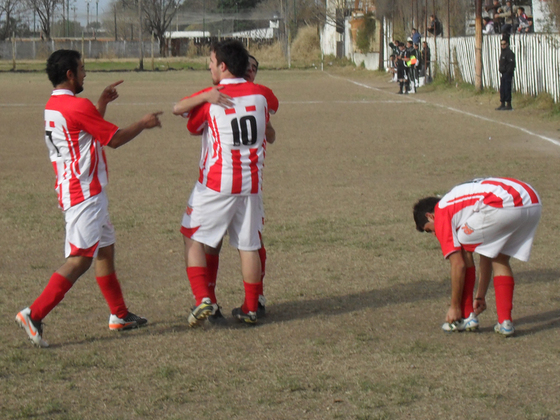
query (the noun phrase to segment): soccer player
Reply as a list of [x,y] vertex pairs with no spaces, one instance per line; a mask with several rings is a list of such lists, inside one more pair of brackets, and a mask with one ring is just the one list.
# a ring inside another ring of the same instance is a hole
[[[221,250],[222,242],[215,248],[205,245],[205,249],[209,279],[210,298],[213,304],[213,313],[207,318],[211,323],[222,324],[226,321],[217,303],[217,299],[215,295],[215,291],[217,276],[219,265],[219,255]],[[266,314],[266,299],[264,295],[263,282],[265,276],[266,258],[266,250],[262,241],[262,233],[261,235],[261,247],[258,251],[261,264],[261,278],[258,307],[257,312],[257,317],[262,319]],[[206,102],[227,108],[233,106],[232,98],[220,91],[224,86],[215,86],[211,90],[206,92]],[[175,105],[173,111],[174,115],[181,115],[188,118],[189,112],[197,105],[201,104],[203,94],[195,95],[185,98]],[[254,56],[249,55],[248,66],[244,78],[249,82],[254,82],[258,71],[259,64]],[[274,143],[276,136],[275,130],[268,119],[265,132],[266,136],[266,143]]]
[[[427,197],[420,200],[414,206],[413,213],[417,230],[434,234],[440,243],[444,257],[450,261],[452,290],[451,305],[447,313],[446,321],[441,328],[445,331],[472,331],[478,329],[479,324],[477,316],[486,309],[485,297],[492,274],[494,283],[498,321],[494,329],[497,333],[507,336],[514,335],[514,329],[511,313],[513,305],[514,277],[509,262],[511,256],[524,262],[529,260],[534,236],[541,216],[541,201],[536,191],[529,185],[519,180],[508,178],[477,179],[458,185],[440,199],[436,197]],[[476,297],[473,303],[473,294],[476,274],[472,252],[480,254],[480,274]]]
[[104,89],[95,107],[91,101],[75,96],[82,92],[86,74],[80,53],[72,50],[59,50],[51,54],[47,62],[47,74],[54,87],[51,97],[45,106],[45,139],[56,178],[56,190],[59,206],[64,213],[66,225],[65,253],[66,261],[51,277],[45,289],[32,305],[17,314],[16,321],[26,332],[33,343],[40,347],[49,347],[43,336],[42,320],[57,306],[81,275],[85,273],[95,259],[95,277],[110,309],[109,326],[110,330],[126,330],[146,324],[147,320],[128,311],[115,271],[114,260],[115,232],[109,218],[107,197],[105,190],[107,183],[107,164],[103,147],[117,148],[132,140],[144,130],[161,126],[158,112],[145,115],[142,119],[123,129],[103,119],[108,104],[119,97],[116,88],[122,81],[115,82]]
[[227,40],[213,45],[210,58],[210,67],[214,88],[208,88],[182,101],[174,107],[174,113],[181,114],[188,112],[188,130],[193,134],[202,134],[202,151],[200,163],[200,176],[191,195],[183,218],[181,231],[184,236],[187,273],[195,299],[195,306],[188,318],[189,325],[195,327],[215,310],[216,299],[214,290],[218,267],[216,262],[223,236],[228,231],[231,245],[239,250],[245,293],[244,305],[232,311],[233,316],[246,323],[257,323],[258,296],[262,293],[261,257],[258,252],[262,247],[260,234],[264,216],[261,191],[266,136],[265,132],[270,113],[275,113],[279,102],[270,89],[247,81],[243,78],[248,68],[248,53],[239,41]]

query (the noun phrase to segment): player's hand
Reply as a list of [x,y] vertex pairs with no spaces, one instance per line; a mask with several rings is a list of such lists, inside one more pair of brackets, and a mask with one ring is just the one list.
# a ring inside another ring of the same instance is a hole
[[216,86],[218,87],[213,87],[210,91],[206,92],[206,101],[209,103],[221,106],[224,108],[228,108],[233,106],[232,97],[222,93],[220,91],[225,86]]
[[104,103],[102,104],[107,104],[117,99],[119,95],[118,94],[116,87],[125,81],[121,80],[120,80],[106,87],[103,91],[98,101]]
[[452,323],[461,319],[462,319],[462,312],[460,307],[458,307],[450,306],[446,316],[446,322],[451,323]]
[[474,307],[474,311],[477,316],[485,310],[487,309],[485,298],[478,297],[474,300],[473,309]]
[[158,111],[144,116],[141,121],[144,128],[145,129],[150,129],[156,127],[160,127],[162,126],[159,117],[163,112],[162,111]]

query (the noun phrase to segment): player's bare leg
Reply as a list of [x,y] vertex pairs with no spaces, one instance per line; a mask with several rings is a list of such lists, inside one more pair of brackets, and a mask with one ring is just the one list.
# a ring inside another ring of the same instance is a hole
[[198,326],[203,321],[212,313],[213,308],[208,287],[208,271],[204,244],[201,243],[184,236],[185,252],[185,261],[187,274],[195,300],[195,305],[192,309],[188,317],[189,326],[194,327]]
[[232,311],[232,315],[241,321],[246,323],[253,324],[257,322],[257,316],[258,302],[261,279],[261,263],[258,251],[245,251],[239,250],[239,253],[241,261],[241,267],[245,292],[245,299],[244,303],[240,308],[236,308]]

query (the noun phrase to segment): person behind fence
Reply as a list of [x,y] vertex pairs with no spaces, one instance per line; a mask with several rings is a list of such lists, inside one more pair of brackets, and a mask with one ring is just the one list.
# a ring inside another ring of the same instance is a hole
[[518,7],[517,10],[517,23],[516,32],[519,33],[526,33],[530,32],[531,27],[532,23],[529,19],[525,13],[525,11],[524,7]]
[[435,15],[431,15],[430,18],[430,22],[427,31],[431,34],[439,37],[443,35],[443,25]]
[[[148,114],[138,121],[122,129],[104,119],[107,105],[119,97],[116,88],[122,80],[105,87],[95,107],[89,99],[77,97],[83,90],[86,73],[80,52],[72,50],[57,50],[48,58],[46,69],[48,77],[54,87],[52,94],[46,105],[44,115],[45,140],[56,177],[56,189],[59,207],[64,213],[66,225],[65,253],[66,261],[51,277],[46,287],[33,304],[19,312],[15,320],[26,332],[30,340],[38,347],[49,347],[43,336],[42,320],[62,301],[66,294],[95,261],[95,277],[110,310],[109,330],[125,330],[145,325],[147,320],[128,311],[115,270],[115,230],[110,221],[106,188],[108,182],[107,163],[103,146],[118,148],[138,136],[143,130],[161,126],[158,112]],[[89,318],[82,323],[92,323]]]
[[[514,284],[513,273],[509,262],[511,257],[524,261],[529,261],[534,237],[541,215],[542,206],[538,193],[527,183],[511,178],[483,178],[457,185],[442,197],[426,197],[416,202],[413,211],[417,231],[432,233],[438,239],[444,258],[449,260],[451,265],[451,304],[442,328],[445,332],[477,330],[479,325],[478,317],[487,307],[485,299],[490,281],[493,276],[498,321],[493,330],[507,337],[514,334],[512,315]],[[473,301],[476,274],[473,253],[479,254],[479,280],[476,295]]]
[[485,11],[488,12],[489,15],[494,25],[494,29],[495,33],[500,33],[501,26],[503,25],[503,19],[499,17],[499,10],[501,9],[502,5],[500,1],[501,0],[493,0],[493,4],[485,7]]
[[488,17],[484,17],[483,20],[483,24],[482,33],[487,35],[495,33],[494,26],[494,22]]
[[514,11],[512,5],[512,1],[508,0],[505,6],[500,7],[498,16],[504,19],[500,31],[503,34],[510,34],[513,32],[516,19]]
[[411,37],[414,44],[420,44],[421,39],[421,35],[417,30],[416,28],[412,28],[412,33]]
[[425,83],[430,83],[432,78],[431,71],[430,61],[431,59],[431,52],[429,47],[426,41],[424,41],[422,45],[423,45],[421,55],[422,53],[422,69],[425,79]]
[[501,111],[505,110],[509,111],[513,110],[511,103],[512,99],[512,88],[514,72],[516,67],[516,63],[515,54],[511,51],[509,43],[509,36],[504,36],[501,41],[501,52],[499,62],[499,72],[501,73],[500,86],[500,106],[495,109]]

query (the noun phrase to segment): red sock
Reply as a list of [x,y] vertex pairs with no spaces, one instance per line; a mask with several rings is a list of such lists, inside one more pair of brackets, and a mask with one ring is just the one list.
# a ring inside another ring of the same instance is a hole
[[120,285],[115,272],[106,276],[96,277],[97,282],[102,293],[109,307],[111,314],[115,315],[120,318],[124,318],[128,314],[128,310],[126,306]]
[[466,270],[461,303],[463,318],[468,318],[473,311],[474,313],[473,302],[473,295],[476,278],[476,269],[473,265],[473,267],[467,267]]
[[73,284],[63,276],[55,272],[51,277],[47,285],[41,294],[30,307],[31,311],[31,318],[35,321],[40,321],[48,315],[52,309],[58,305],[63,299],[65,295],[72,286]]
[[219,265],[219,255],[206,254],[206,260],[208,272],[207,282],[208,281],[207,285],[209,293],[209,297],[212,303],[217,303],[217,299],[215,293],[216,284],[217,276]]
[[259,295],[264,295],[263,290],[263,281],[265,276],[266,256],[266,250],[264,246],[264,244],[258,251],[259,256],[261,263],[261,281],[259,284]]
[[187,267],[186,271],[191,287],[195,300],[197,306],[201,304],[203,298],[209,298],[210,294],[208,287],[208,271],[207,267]]
[[262,289],[262,283],[248,283],[244,281],[243,283],[245,291],[245,300],[241,310],[245,313],[252,312],[256,312],[258,308],[259,289]]
[[501,323],[506,320],[512,320],[511,314],[513,306],[514,278],[509,276],[494,276],[494,284],[498,322]]

